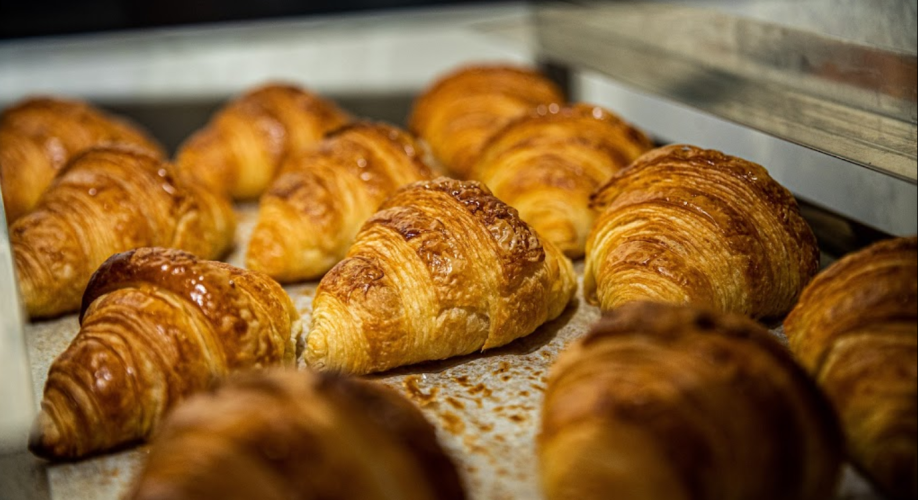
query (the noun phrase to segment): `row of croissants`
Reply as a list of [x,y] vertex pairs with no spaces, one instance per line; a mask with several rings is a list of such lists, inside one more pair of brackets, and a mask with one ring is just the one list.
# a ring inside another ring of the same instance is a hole
[[[266,85],[229,102],[167,162],[161,147],[137,127],[80,102],[34,98],[5,111],[0,122],[0,178],[21,294],[31,318],[79,312],[80,332],[51,366],[30,446],[41,457],[69,461],[153,439],[151,452],[132,493],[133,498],[245,498],[402,499],[465,498],[461,478],[420,411],[376,383],[348,378],[427,360],[443,359],[502,346],[560,316],[578,289],[571,258],[585,257],[583,296],[606,313],[602,321],[558,358],[548,381],[538,442],[543,492],[553,499],[690,499],[831,499],[846,456],[893,499],[915,497],[918,462],[918,242],[915,237],[887,240],[844,258],[820,273],[817,242],[791,194],[757,164],[718,152],[680,144],[655,149],[645,134],[598,106],[566,103],[557,87],[533,70],[503,66],[473,66],[446,75],[418,97],[406,132],[390,125],[355,120],[331,102],[292,85]],[[242,270],[218,261],[234,244],[233,200],[259,198],[259,211]],[[320,279],[307,326],[279,283]],[[783,319],[789,350],[754,320]],[[297,359],[309,369],[286,371]]]

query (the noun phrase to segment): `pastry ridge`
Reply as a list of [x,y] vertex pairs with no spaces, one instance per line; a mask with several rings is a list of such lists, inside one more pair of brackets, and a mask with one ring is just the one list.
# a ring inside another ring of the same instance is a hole
[[772,179],[761,165],[715,151],[683,145],[673,145],[649,151],[593,194],[592,205],[600,214],[587,241],[587,260],[584,277],[584,292],[589,301],[607,310],[632,300],[647,300],[704,305],[719,310],[744,314],[755,318],[783,316],[792,308],[803,288],[817,271],[819,254],[815,238],[790,192]]
[[398,498],[408,500],[459,500],[466,497],[454,464],[438,442],[433,428],[410,402],[381,384],[308,371],[277,371],[236,375],[211,391],[194,396],[172,414],[154,440],[148,460],[136,480],[128,497],[136,500],[220,498],[358,498],[368,500]]
[[799,302],[783,323],[792,351],[828,394],[842,420],[851,460],[885,493],[895,499],[913,498],[918,492],[918,367],[918,244],[918,238],[913,236],[885,240],[848,255],[831,265],[816,277],[804,291]]
[[7,109],[0,116],[0,179],[7,222],[9,226],[17,219],[32,210],[58,173],[74,156],[91,147],[115,144],[131,145],[159,158],[165,157],[162,147],[145,132],[126,120],[104,112],[82,101],[52,97],[30,97]]
[[575,291],[576,283],[570,261],[552,244],[543,240],[519,218],[515,210],[496,199],[481,183],[442,178],[411,184],[394,193],[366,223],[346,257],[323,278],[315,295],[312,325],[303,355],[307,364],[316,368],[361,373],[380,371],[406,364],[461,355],[502,345],[531,332],[542,323],[560,316]]
[[488,139],[512,119],[540,106],[555,106],[565,101],[562,92],[550,81],[535,71],[527,68],[496,64],[481,64],[462,67],[440,78],[419,96],[415,102],[409,120],[409,129],[428,143],[434,156],[456,177],[465,178],[469,176],[474,163]]
[[252,235],[246,258],[247,267],[266,273],[284,283],[319,277],[344,257],[360,226],[374,213],[386,196],[402,185],[431,177],[430,170],[420,157],[420,147],[409,135],[393,126],[360,122],[345,126],[332,133],[318,146],[287,157],[279,174],[261,200],[258,221]]
[[471,177],[487,184],[497,197],[519,210],[521,217],[536,228],[540,235],[552,241],[572,259],[583,256],[586,239],[595,217],[590,205],[590,195],[616,172],[626,167],[640,155],[652,148],[652,142],[641,132],[607,110],[588,104],[576,104],[559,108],[542,107],[512,121],[489,139],[471,172]]
[[662,303],[631,302],[606,315],[591,331],[562,353],[550,371],[538,444],[543,489],[550,500],[606,498],[610,490],[630,499],[687,499],[748,500],[832,498],[839,482],[843,452],[838,423],[827,400],[784,348],[763,328],[745,317]]
[[94,270],[113,254],[134,248],[148,246],[179,247],[207,258],[215,258],[223,254],[232,244],[235,218],[228,200],[209,192],[192,179],[179,175],[172,166],[139,150],[120,146],[90,149],[76,156],[60,173],[32,212],[14,222],[10,229],[10,238],[23,299],[28,313],[33,317],[55,316],[78,309],[83,291]]
[[289,298],[277,284],[262,274],[237,269],[222,263],[200,260],[188,253],[173,249],[142,248],[114,255],[94,275],[88,286],[81,313],[79,333],[51,366],[29,446],[33,453],[48,459],[71,460],[121,447],[149,437],[169,409],[193,392],[205,389],[216,379],[241,369],[261,368],[293,360],[291,333],[299,318]]
[[205,127],[194,133],[180,148],[176,156],[176,163],[180,169],[199,179],[210,188],[236,199],[249,199],[258,197],[270,184],[285,156],[316,143],[327,133],[350,121],[350,116],[331,102],[295,85],[280,83],[269,83],[251,90],[233,100],[216,113]]

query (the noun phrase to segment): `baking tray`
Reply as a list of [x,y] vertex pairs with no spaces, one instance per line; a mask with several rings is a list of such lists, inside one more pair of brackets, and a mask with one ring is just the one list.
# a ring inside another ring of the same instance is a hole
[[[556,320],[543,325],[532,334],[501,348],[481,353],[411,366],[370,377],[394,388],[416,403],[436,429],[441,442],[457,463],[471,500],[537,500],[541,497],[537,472],[535,441],[539,426],[540,410],[550,365],[567,344],[585,333],[600,316],[599,309],[586,303],[582,296],[582,261],[575,264],[579,279],[578,293],[564,313]],[[123,496],[148,452],[148,445],[73,463],[47,464],[51,498],[73,500],[115,500]],[[77,315],[71,315],[54,320],[26,324],[25,329],[36,401],[40,401],[41,393],[51,361],[64,350],[79,328]],[[235,248],[226,260],[235,266],[243,266],[246,246],[257,217],[257,204],[237,205],[239,220]],[[854,500],[881,499],[850,466],[845,471],[839,499]],[[285,287],[307,326],[317,281]],[[783,339],[780,328],[773,333]]]

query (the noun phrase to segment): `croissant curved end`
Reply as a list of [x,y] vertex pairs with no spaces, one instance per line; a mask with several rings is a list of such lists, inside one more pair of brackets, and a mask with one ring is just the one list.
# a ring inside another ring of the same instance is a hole
[[37,416],[30,434],[28,445],[29,450],[37,456],[48,459],[59,457],[66,454],[62,448],[66,441],[62,439],[62,432],[56,420],[47,412],[43,410]]

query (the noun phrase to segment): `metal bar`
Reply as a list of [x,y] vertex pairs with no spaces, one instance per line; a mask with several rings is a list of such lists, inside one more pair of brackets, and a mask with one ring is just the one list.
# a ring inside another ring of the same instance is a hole
[[790,141],[914,183],[918,183],[916,144],[916,54],[885,50],[691,5],[632,2],[617,2],[603,5],[574,5],[540,4],[536,10],[536,31],[542,56],[578,67],[593,69],[629,85]]

